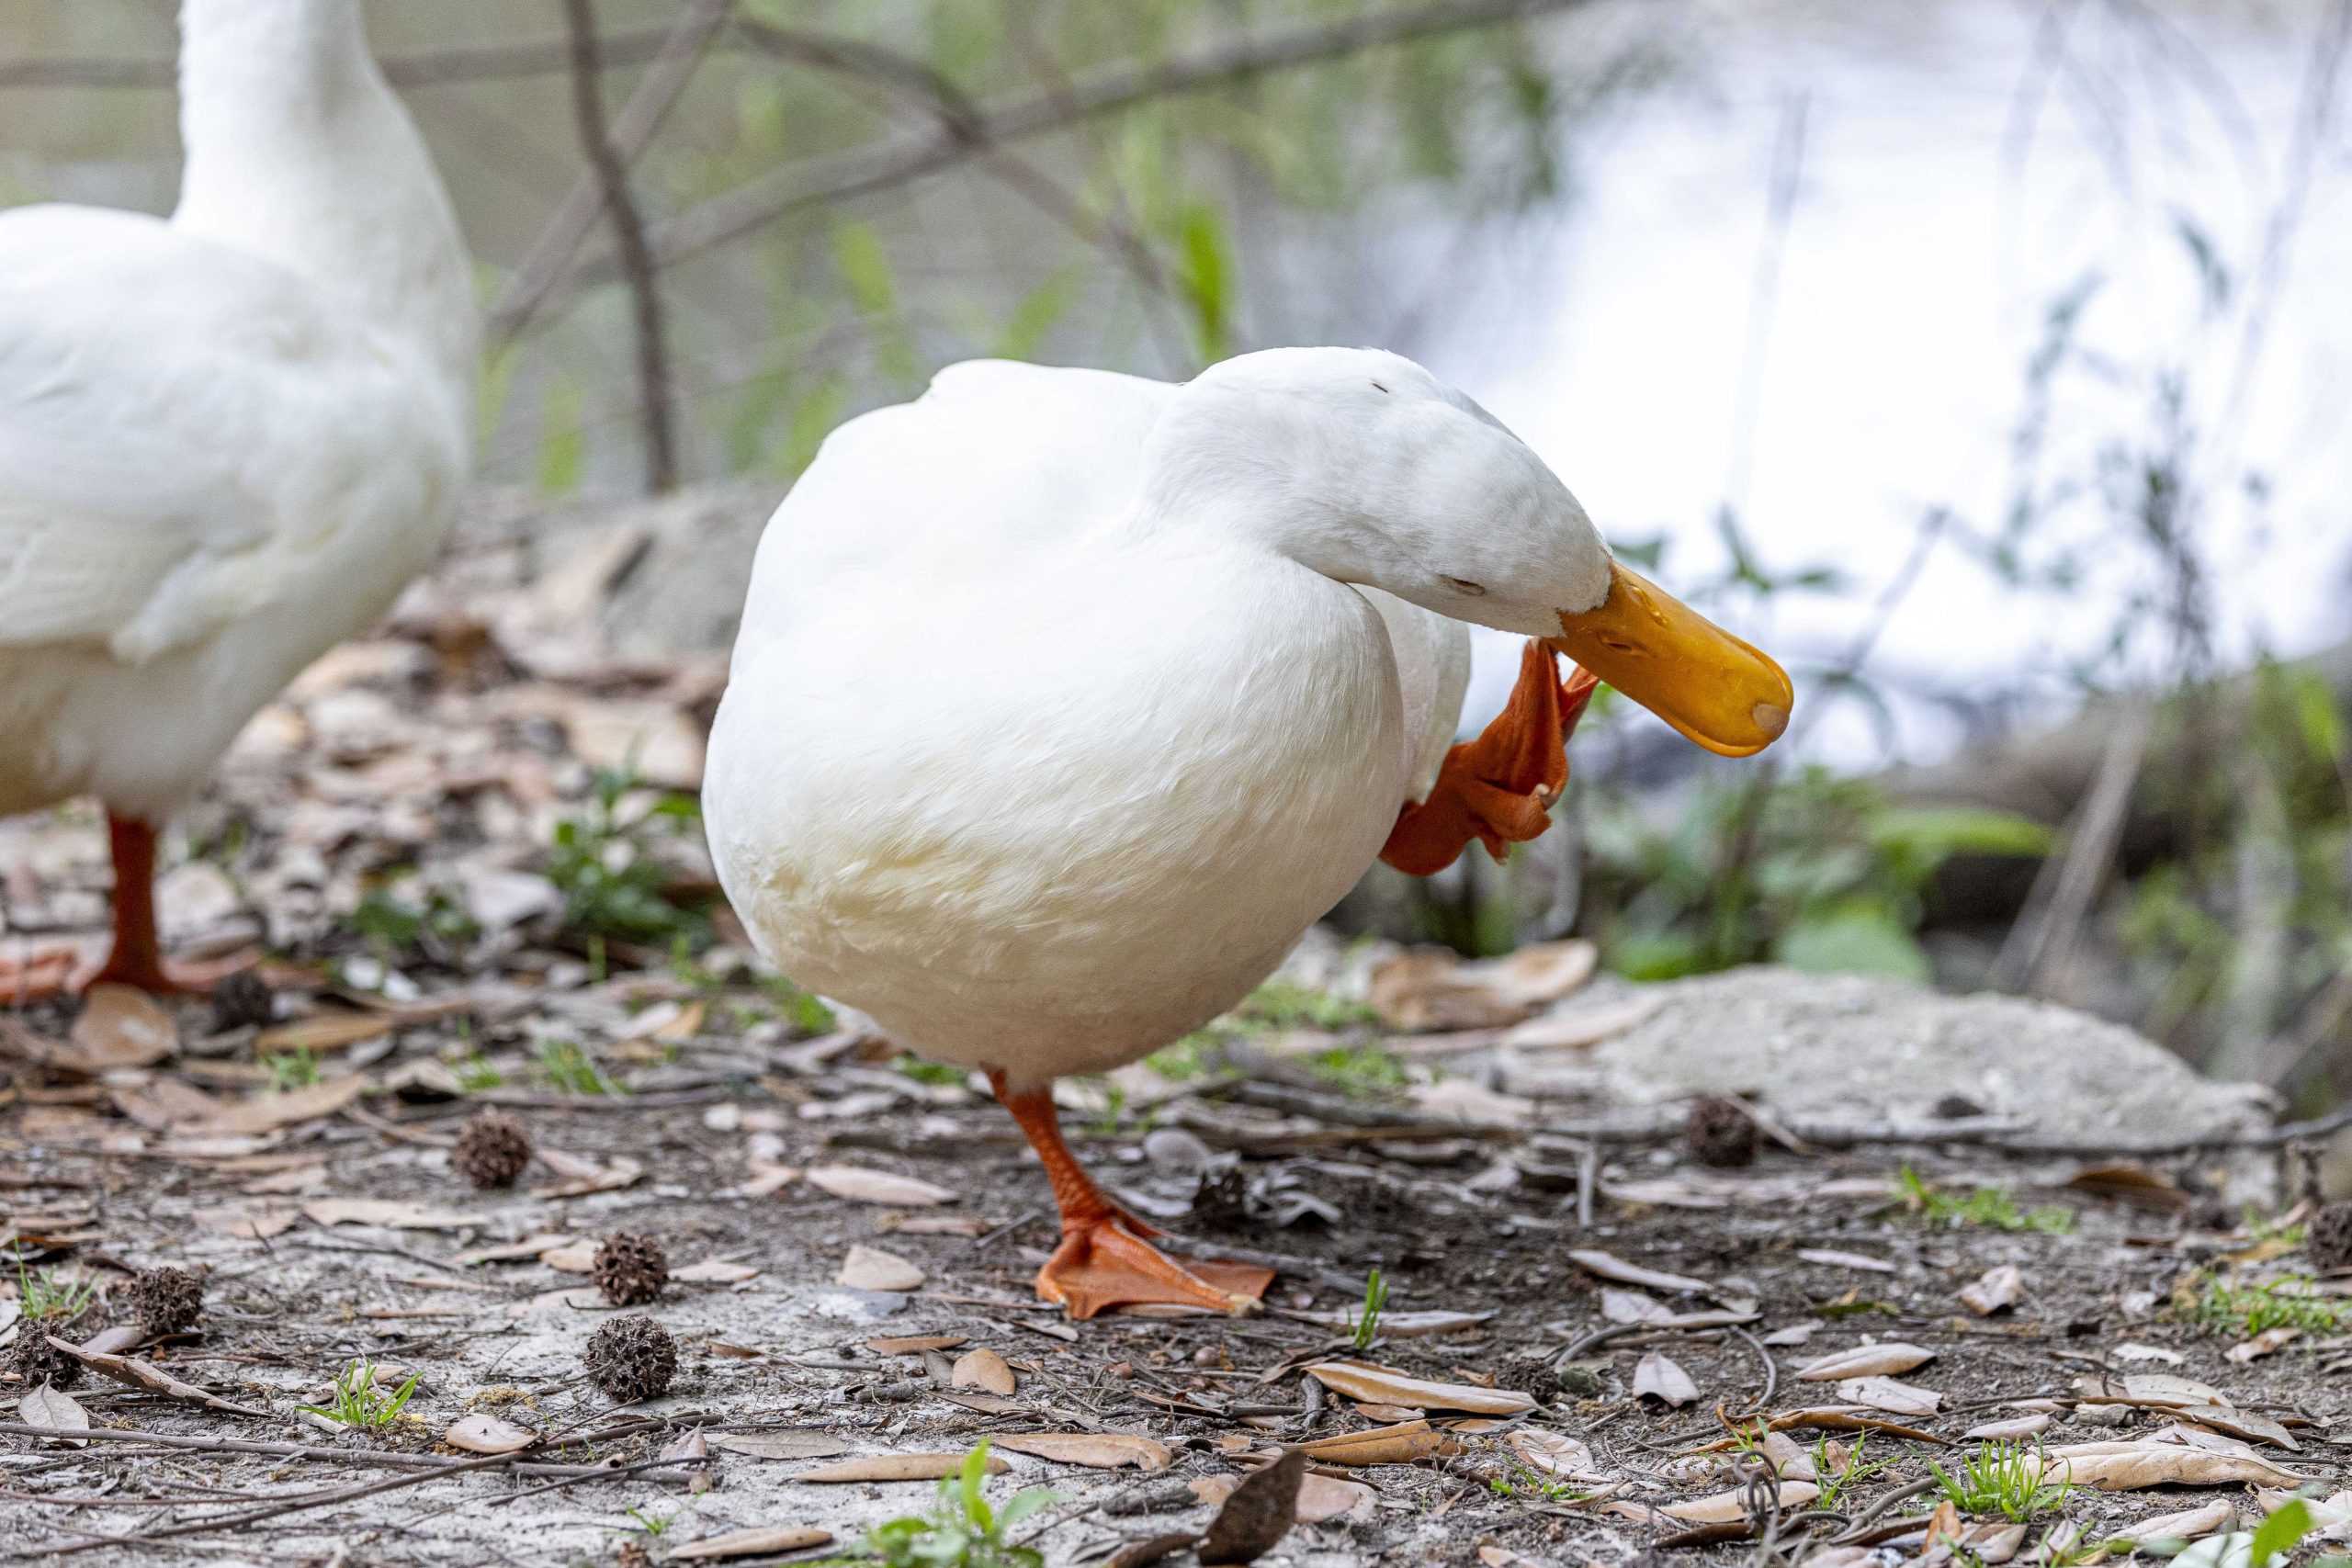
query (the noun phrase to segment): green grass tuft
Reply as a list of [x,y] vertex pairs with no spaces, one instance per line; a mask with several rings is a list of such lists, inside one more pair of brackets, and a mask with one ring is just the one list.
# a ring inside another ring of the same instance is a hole
[[375,1368],[365,1357],[353,1361],[335,1378],[332,1407],[300,1405],[296,1408],[359,1430],[379,1430],[394,1423],[415,1391],[419,1374],[413,1373],[395,1391],[388,1393],[376,1382]]
[[2189,1314],[2195,1325],[2210,1332],[2247,1338],[2277,1327],[2292,1327],[2321,1335],[2352,1327],[2352,1300],[2314,1294],[2311,1279],[2290,1276],[2252,1286],[2237,1286],[2210,1279],[2196,1297]]
[[840,1564],[879,1564],[883,1568],[1043,1568],[1044,1557],[1036,1549],[1011,1543],[1004,1538],[1013,1527],[1061,1499],[1059,1495],[1040,1486],[1017,1492],[999,1508],[989,1503],[983,1492],[989,1446],[984,1439],[967,1455],[958,1473],[940,1480],[935,1504],[929,1513],[894,1518],[869,1529],[856,1556],[827,1559],[811,1568]]
[[1996,1515],[2019,1524],[2058,1508],[2073,1490],[2072,1482],[2044,1483],[2044,1455],[2041,1448],[1994,1441],[1980,1444],[1976,1453],[1963,1458],[1957,1475],[1931,1461],[1928,1467],[1944,1496],[1961,1512],[1972,1515]]
[[1906,1165],[1898,1176],[1896,1191],[1908,1206],[1931,1224],[1952,1228],[1973,1227],[2015,1232],[2031,1231],[2052,1235],[2067,1235],[2075,1226],[2074,1212],[2055,1205],[2022,1212],[2007,1192],[1998,1189],[1978,1188],[1964,1195],[1937,1190]]

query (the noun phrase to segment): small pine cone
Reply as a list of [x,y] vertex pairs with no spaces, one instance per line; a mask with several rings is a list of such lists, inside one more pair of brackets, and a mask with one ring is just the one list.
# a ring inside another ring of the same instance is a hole
[[601,1244],[593,1259],[592,1273],[599,1291],[615,1305],[628,1306],[651,1302],[659,1297],[669,1278],[666,1253],[659,1240],[650,1235],[624,1232],[612,1234]]
[[192,1327],[202,1314],[204,1288],[201,1279],[187,1270],[166,1267],[137,1274],[128,1288],[128,1301],[143,1333],[153,1337]]
[[616,1403],[629,1403],[660,1395],[669,1388],[676,1371],[676,1345],[668,1331],[651,1318],[636,1314],[609,1320],[591,1336],[582,1356],[582,1366],[598,1387]]
[[2305,1249],[2314,1268],[2326,1274],[2352,1270],[2352,1200],[2335,1201],[2323,1206],[2308,1224]]
[[45,1382],[61,1390],[72,1386],[82,1378],[83,1363],[49,1345],[46,1330],[54,1325],[45,1322],[27,1321],[20,1324],[16,1343],[9,1352],[7,1366],[18,1378],[17,1393],[28,1393]]
[[254,971],[248,969],[231,973],[217,983],[212,991],[213,1023],[217,1031],[265,1026],[272,1021],[275,1014],[275,996],[269,985]]
[[1685,1142],[1690,1152],[1702,1165],[1720,1168],[1740,1168],[1753,1163],[1758,1146],[1756,1122],[1736,1101],[1716,1097],[1703,1097],[1692,1103],[1685,1129]]
[[452,1167],[478,1190],[513,1186],[532,1157],[531,1143],[522,1122],[515,1117],[499,1111],[484,1111],[469,1118],[461,1129],[451,1156]]
[[624,1541],[618,1545],[615,1561],[616,1568],[651,1568],[651,1559],[642,1545],[635,1541]]

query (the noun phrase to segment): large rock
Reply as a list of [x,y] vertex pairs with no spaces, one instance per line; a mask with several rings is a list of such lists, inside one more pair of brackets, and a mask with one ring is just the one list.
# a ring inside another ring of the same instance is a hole
[[[2271,1095],[2258,1086],[2213,1082],[2132,1030],[2063,1007],[1997,995],[1948,996],[1896,981],[1755,967],[1616,993],[1656,997],[1656,1011],[1593,1048],[1587,1064],[1610,1099],[1648,1103],[1710,1092],[1751,1091],[1776,1112],[1811,1118],[1908,1122],[1931,1116],[1947,1100],[1964,1100],[1988,1113],[2018,1117],[2049,1138],[2122,1144],[2232,1135],[2263,1129],[2274,1122]],[[1564,1008],[1603,1005],[1603,996],[1569,998]]]

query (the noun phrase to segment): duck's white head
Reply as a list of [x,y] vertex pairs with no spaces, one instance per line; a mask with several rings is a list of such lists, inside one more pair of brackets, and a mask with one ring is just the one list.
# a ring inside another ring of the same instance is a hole
[[1151,435],[1143,504],[1158,514],[1244,530],[1290,558],[1339,581],[1373,586],[1450,617],[1545,640],[1704,747],[1733,756],[1758,751],[1785,729],[1793,693],[1778,664],[1617,563],[1577,498],[1528,446],[1469,398],[1406,357],[1376,350],[1290,347],[1240,355],[1214,366],[1181,389]]

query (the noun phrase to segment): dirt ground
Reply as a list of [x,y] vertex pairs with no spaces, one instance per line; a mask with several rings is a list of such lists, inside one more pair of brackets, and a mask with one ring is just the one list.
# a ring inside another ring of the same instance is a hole
[[[2299,1489],[2312,1500],[2303,1562],[2352,1537],[2352,1277],[2324,1277],[2298,1156],[2246,1131],[2113,1156],[2046,1122],[2035,1142],[1977,1103],[1835,1127],[1776,1112],[1772,1085],[1709,1120],[1736,1168],[1702,1163],[1684,1100],[1641,1103],[1556,1069],[1648,1019],[1644,998],[1589,978],[1589,951],[1558,943],[1501,969],[1328,943],[1232,1020],[1111,1079],[1061,1086],[1071,1138],[1113,1189],[1190,1250],[1275,1268],[1265,1312],[1246,1319],[1114,1315],[1070,1325],[1029,1292],[1054,1230],[1042,1173],[987,1096],[757,971],[712,895],[690,820],[662,804],[697,781],[714,661],[616,658],[582,630],[637,547],[620,535],[545,573],[511,540],[461,550],[375,640],[341,650],[256,723],[178,837],[164,897],[182,953],[265,949],[268,983],[152,1015],[125,997],[0,1010],[0,1189],[11,1249],[1,1366],[15,1380],[35,1334],[72,1343],[0,1394],[0,1553],[114,1562],[537,1564],[820,1559],[933,1501],[931,1482],[826,1479],[845,1460],[963,1453],[998,1438],[996,1495],[1043,1483],[1063,1499],[1012,1529],[1053,1563],[1108,1562],[1128,1541],[1202,1529],[1218,1490],[1285,1445],[1314,1458],[1295,1524],[1262,1561],[1281,1564],[2091,1561],[2137,1522],[2183,1540],[2251,1527]],[[72,936],[104,914],[103,832],[85,812],[0,826],[8,941]],[[675,1339],[676,1379],[661,1396],[619,1403],[582,1371],[589,1336],[619,1314],[587,1271],[598,1243],[618,1231],[656,1238],[671,1280],[641,1312]],[[518,1117],[537,1154],[515,1187],[477,1190],[450,1166],[458,1128],[492,1107]],[[1930,1470],[1987,1460],[1987,1427],[2068,1486],[1949,1508]],[[304,1415],[359,1357],[413,1395],[372,1431]],[[140,1322],[132,1275],[169,1265],[202,1277],[201,1314],[167,1333]],[[804,1550],[693,1548],[734,1531],[825,1531]],[[1515,1031],[1582,995],[1590,1028]],[[1355,1333],[1374,1269],[1387,1296],[1369,1332]],[[1680,1027],[1740,1034],[1736,1010]]]

